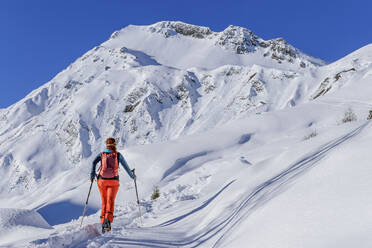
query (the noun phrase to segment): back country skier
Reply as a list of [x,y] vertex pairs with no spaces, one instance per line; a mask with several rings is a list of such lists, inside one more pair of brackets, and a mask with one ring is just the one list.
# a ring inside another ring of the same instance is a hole
[[[104,233],[111,230],[111,223],[113,222],[114,214],[114,204],[117,193],[120,185],[119,180],[119,162],[124,168],[130,177],[135,180],[135,175],[130,169],[127,163],[122,155],[116,149],[116,142],[114,138],[108,138],[106,141],[106,149],[101,153],[97,155],[92,164],[91,173],[91,182],[93,182],[96,176],[97,178],[97,182],[101,197],[102,205],[100,220],[102,227],[102,233]],[[98,162],[101,162],[98,175],[96,173],[96,166]]]

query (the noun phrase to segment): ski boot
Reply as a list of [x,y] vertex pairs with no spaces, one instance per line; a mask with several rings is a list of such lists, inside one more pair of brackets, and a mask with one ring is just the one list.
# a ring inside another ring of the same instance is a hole
[[106,218],[102,224],[102,233],[103,233],[111,231],[111,225],[110,221]]

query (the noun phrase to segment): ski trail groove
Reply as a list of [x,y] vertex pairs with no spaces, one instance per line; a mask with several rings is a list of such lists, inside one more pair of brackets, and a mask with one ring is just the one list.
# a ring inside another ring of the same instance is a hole
[[[232,183],[233,181],[226,185],[210,199],[205,202],[199,207],[193,210],[188,213],[172,219],[154,227],[137,229],[131,229],[135,232],[140,232],[141,237],[135,238],[122,238],[116,237],[106,238],[107,242],[103,246],[109,245],[124,247],[155,247],[159,248],[172,247],[197,247],[217,237],[217,239],[214,243],[213,247],[224,247],[223,242],[225,238],[231,232],[255,209],[261,206],[276,196],[286,188],[292,182],[307,171],[313,167],[329,153],[335,148],[361,133],[362,131],[370,122],[367,122],[350,132],[333,141],[327,143],[319,148],[315,151],[304,156],[303,158],[292,164],[286,169],[257,186],[252,190],[250,190],[236,206],[233,211],[228,214],[223,220],[214,224],[212,220],[209,225],[193,235],[185,235],[181,233],[173,232],[173,233],[168,230],[162,229],[175,223],[183,219],[204,208]],[[157,236],[159,239],[147,239],[146,236]],[[173,234],[173,238],[168,237]]]
[[165,222],[159,225],[158,226],[162,227],[171,225],[201,210],[207,206],[227,188],[234,182],[237,180],[233,180],[226,185],[219,191],[214,195],[206,201],[200,206],[185,214],[172,219]]
[[[328,154],[331,150],[359,134],[370,122],[367,122],[345,135],[333,141],[326,144],[321,148],[295,163],[277,175],[266,181],[255,188],[226,220],[227,224],[231,224],[223,234],[222,234],[213,247],[217,247],[227,234],[251,213],[251,210],[263,204],[274,197],[276,192],[283,190],[283,187],[314,166],[318,162]],[[249,207],[242,213],[241,213],[244,208]],[[238,217],[239,213],[241,217]],[[224,228],[228,225],[224,225]]]

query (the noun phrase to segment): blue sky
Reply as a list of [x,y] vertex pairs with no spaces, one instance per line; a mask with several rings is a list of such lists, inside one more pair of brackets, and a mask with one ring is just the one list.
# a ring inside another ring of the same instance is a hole
[[130,24],[147,25],[163,20],[177,20],[198,25],[208,26],[214,31],[220,31],[231,24],[246,27],[262,38],[267,39],[282,37],[294,46],[313,56],[319,57],[328,61],[334,61],[363,46],[372,43],[371,13],[372,1],[355,0],[351,1],[312,0],[250,1],[219,0],[210,1],[204,0],[174,1],[162,0],[156,1],[96,0],[0,0],[0,108],[7,107],[25,97],[28,93],[47,82],[85,52],[108,39],[111,33]]

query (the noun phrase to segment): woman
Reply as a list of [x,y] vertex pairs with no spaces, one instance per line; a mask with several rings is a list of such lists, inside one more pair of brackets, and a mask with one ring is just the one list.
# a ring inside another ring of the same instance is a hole
[[92,164],[91,173],[91,181],[93,181],[96,175],[96,166],[98,162],[102,162],[97,177],[97,182],[101,197],[102,202],[102,206],[100,219],[102,226],[102,233],[104,233],[111,230],[111,223],[113,222],[114,214],[114,201],[120,185],[119,180],[119,176],[118,171],[120,162],[128,174],[132,179],[136,179],[134,173],[130,170],[128,165],[124,158],[116,149],[116,142],[114,138],[108,138],[106,141],[106,149],[101,153],[97,155]]

